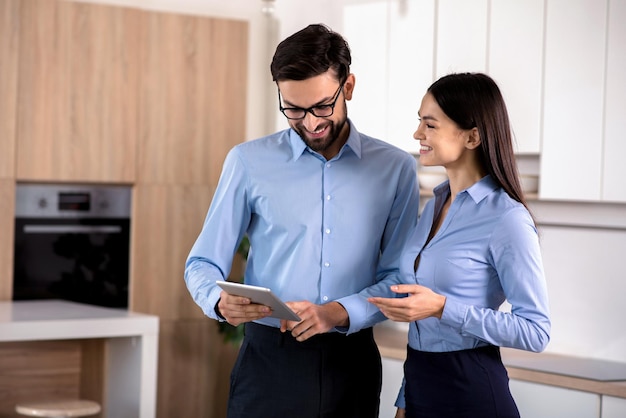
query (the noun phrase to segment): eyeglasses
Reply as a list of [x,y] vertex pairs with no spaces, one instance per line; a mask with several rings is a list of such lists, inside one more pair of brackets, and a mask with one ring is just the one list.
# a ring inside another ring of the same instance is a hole
[[345,83],[342,83],[335,94],[332,103],[313,106],[308,108],[292,107],[283,107],[282,104],[280,89],[278,90],[279,104],[279,110],[284,114],[287,119],[296,120],[303,119],[306,115],[306,113],[310,113],[316,117],[328,117],[332,116],[340,93],[342,90]]

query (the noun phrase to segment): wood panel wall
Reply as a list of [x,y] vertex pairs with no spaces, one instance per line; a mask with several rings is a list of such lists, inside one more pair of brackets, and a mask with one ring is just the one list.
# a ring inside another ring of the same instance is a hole
[[[184,262],[206,215],[227,151],[245,138],[248,24],[242,21],[189,16],[61,0],[1,0],[0,5],[0,147],[0,266],[0,300],[11,300],[15,181],[121,183],[133,186],[131,235],[130,309],[160,316],[157,416],[161,418],[200,416],[222,418],[225,414],[228,379],[238,348],[224,343],[215,322],[206,318],[190,297],[183,280]],[[0,377],[5,374],[7,362],[1,362],[8,349],[26,354],[36,348],[38,361],[44,362],[39,374],[31,370],[29,379],[61,390],[47,395],[102,396],[102,341],[85,342],[81,345],[56,345],[47,356],[47,347],[32,343],[0,344]],[[0,416],[10,416],[10,406],[27,393],[3,392],[13,383],[0,379],[0,392],[10,394],[0,398]],[[72,377],[54,367],[62,356]],[[244,261],[235,262],[233,274],[240,276]],[[29,363],[20,362],[25,371]],[[28,396],[39,396],[30,390]]]
[[15,179],[14,169],[15,137],[16,137],[17,89],[19,30],[19,0],[1,0],[0,5],[0,179]]
[[139,35],[141,14],[140,10],[66,1],[21,0],[19,66],[17,127],[19,135],[16,167],[18,179],[30,181],[71,181],[127,183],[134,181],[135,169],[135,146],[138,124],[139,55],[140,41]]
[[[20,342],[4,343],[0,344],[0,416],[7,418],[16,418],[22,416],[15,412],[15,404],[26,401],[67,398],[77,398],[81,396],[101,402],[103,401],[103,340],[68,340],[66,341],[39,341],[26,344]],[[99,414],[93,417],[98,418],[103,415]]]

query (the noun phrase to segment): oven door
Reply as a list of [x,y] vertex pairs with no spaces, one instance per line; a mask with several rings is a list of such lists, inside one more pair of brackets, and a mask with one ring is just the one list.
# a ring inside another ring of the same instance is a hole
[[55,218],[51,219],[31,218],[15,218],[14,300],[51,299],[62,299],[108,307],[128,307],[129,247],[130,219]]

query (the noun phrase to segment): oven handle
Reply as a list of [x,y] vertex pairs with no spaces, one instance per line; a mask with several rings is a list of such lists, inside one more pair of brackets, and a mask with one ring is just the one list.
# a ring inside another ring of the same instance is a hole
[[41,234],[50,233],[80,233],[84,234],[95,233],[121,233],[123,227],[115,225],[34,225],[24,225],[23,230],[24,233],[37,233]]

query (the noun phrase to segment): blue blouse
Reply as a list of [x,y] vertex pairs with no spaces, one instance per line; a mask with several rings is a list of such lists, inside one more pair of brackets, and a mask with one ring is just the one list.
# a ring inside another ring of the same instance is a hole
[[[422,351],[441,352],[469,349],[489,344],[538,352],[546,348],[550,333],[549,305],[538,234],[530,214],[524,206],[510,197],[490,176],[486,176],[474,185],[458,194],[450,207],[442,225],[430,242],[425,245],[435,218],[450,192],[447,181],[435,188],[435,198],[427,202],[417,227],[401,260],[401,271],[406,282],[419,284],[447,297],[441,320],[433,317],[411,323],[409,331],[409,344],[411,348]],[[498,310],[506,299],[511,305],[510,313]],[[414,271],[414,262],[419,253],[420,258],[416,273]]]

